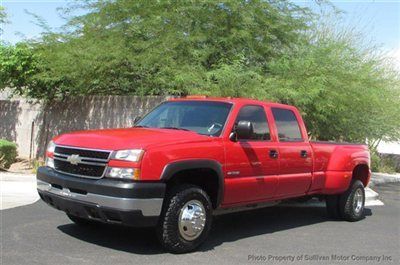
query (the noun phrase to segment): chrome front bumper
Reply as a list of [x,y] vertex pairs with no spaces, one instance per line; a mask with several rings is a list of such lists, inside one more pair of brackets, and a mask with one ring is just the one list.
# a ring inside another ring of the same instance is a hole
[[44,192],[62,197],[71,200],[76,200],[82,202],[94,204],[101,207],[105,207],[123,211],[131,211],[140,210],[144,216],[159,216],[161,212],[163,202],[163,198],[124,198],[108,196],[91,193],[82,194],[73,192],[69,189],[64,187],[60,188],[51,185],[51,184],[41,180],[37,180],[37,187],[38,191]]

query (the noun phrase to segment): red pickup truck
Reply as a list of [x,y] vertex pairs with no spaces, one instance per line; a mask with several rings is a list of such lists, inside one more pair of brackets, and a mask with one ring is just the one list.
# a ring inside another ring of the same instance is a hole
[[366,145],[324,142],[310,142],[301,116],[295,107],[286,105],[247,99],[191,97],[171,100],[161,104],[145,116],[132,128],[83,131],[68,133],[56,137],[49,143],[46,154],[46,166],[39,168],[37,174],[37,186],[40,197],[49,205],[66,213],[77,224],[86,225],[99,222],[132,226],[156,226],[162,245],[168,250],[175,253],[191,252],[204,241],[209,233],[212,219],[215,214],[271,205],[286,199],[315,196],[326,200],[328,214],[332,217],[355,222],[363,218],[365,195],[364,188],[370,180],[370,155]]

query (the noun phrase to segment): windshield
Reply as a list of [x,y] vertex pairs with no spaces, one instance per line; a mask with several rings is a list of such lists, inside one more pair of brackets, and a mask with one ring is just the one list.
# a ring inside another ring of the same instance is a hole
[[200,134],[212,136],[219,136],[221,133],[226,121],[232,105],[233,104],[220,102],[200,101],[174,101],[163,103],[148,114],[139,122],[135,126],[140,127],[161,128],[170,129],[187,130],[194,131]]

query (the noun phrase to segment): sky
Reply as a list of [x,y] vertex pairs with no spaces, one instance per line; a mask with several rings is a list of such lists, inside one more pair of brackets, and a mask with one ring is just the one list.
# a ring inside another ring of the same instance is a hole
[[[330,2],[340,10],[344,12],[342,26],[347,27],[354,28],[361,32],[365,37],[366,41],[377,45],[389,56],[393,58],[397,68],[400,72],[400,0],[374,0],[361,0],[357,1],[347,0],[334,0]],[[295,3],[309,7],[315,10],[319,10],[314,1],[309,1],[293,0]]]
[[[366,38],[376,44],[381,46],[383,50],[391,56],[396,58],[400,70],[400,0],[374,0],[353,1],[349,0],[333,0],[332,3],[341,10],[345,12],[343,16],[345,26],[353,27],[363,32]],[[42,30],[32,22],[34,19],[30,15],[26,14],[25,10],[38,15],[45,19],[52,28],[57,29],[66,22],[58,15],[57,7],[66,7],[70,1],[66,0],[0,0],[0,4],[5,8],[8,15],[10,23],[3,26],[2,40],[11,43],[15,43],[26,38],[30,38],[39,36]],[[314,1],[300,0],[291,0],[299,5],[311,7],[311,9],[318,10],[318,7]]]

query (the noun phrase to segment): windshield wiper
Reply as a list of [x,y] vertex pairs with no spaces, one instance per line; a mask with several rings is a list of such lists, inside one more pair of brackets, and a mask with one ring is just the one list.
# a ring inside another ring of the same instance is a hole
[[189,131],[191,130],[183,128],[175,127],[160,127],[160,129],[165,129],[180,130]]
[[135,125],[137,126],[133,126],[133,128],[149,128],[149,126],[139,125]]

